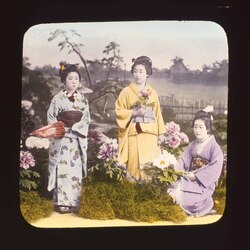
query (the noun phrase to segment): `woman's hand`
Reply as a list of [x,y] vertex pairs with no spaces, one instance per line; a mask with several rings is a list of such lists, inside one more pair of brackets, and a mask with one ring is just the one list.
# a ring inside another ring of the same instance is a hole
[[133,110],[133,114],[132,112],[133,117],[143,117],[144,116],[147,111],[148,113],[148,111],[150,107],[142,107],[137,110]]
[[185,175],[187,177],[192,181],[198,180],[196,178],[196,175],[192,172],[186,172]]

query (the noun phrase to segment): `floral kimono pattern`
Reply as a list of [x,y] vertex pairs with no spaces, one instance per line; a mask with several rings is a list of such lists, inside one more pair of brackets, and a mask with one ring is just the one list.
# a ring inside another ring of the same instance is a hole
[[[212,196],[215,190],[216,184],[221,174],[223,166],[223,153],[220,147],[216,141],[214,136],[210,135],[202,145],[196,140],[190,143],[185,150],[181,158],[178,163],[175,167],[176,170],[189,171],[193,170],[196,176],[196,181],[192,181],[188,178],[184,176],[171,187],[168,190],[170,194],[174,194],[177,204],[179,204],[188,215],[202,216],[208,213],[212,209],[214,204]],[[194,158],[199,160],[199,166],[194,170],[193,166],[193,162]]]
[[54,190],[54,201],[55,205],[68,206],[78,206],[81,189],[82,179],[87,173],[87,137],[90,120],[89,108],[88,101],[81,92],[77,92],[74,102],[70,101],[65,92],[63,90],[54,96],[47,112],[47,116],[48,124],[56,122],[58,114],[62,111],[76,110],[82,112],[82,116],[80,121],[75,123],[71,128],[65,128],[66,132],[63,138],[59,139],[50,139],[49,154],[49,172],[48,189],[49,191]]

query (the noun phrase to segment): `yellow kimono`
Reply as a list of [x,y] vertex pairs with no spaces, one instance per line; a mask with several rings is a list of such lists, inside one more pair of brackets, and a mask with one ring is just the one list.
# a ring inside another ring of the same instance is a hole
[[146,89],[150,94],[147,101],[151,104],[153,112],[155,117],[154,121],[150,122],[139,122],[142,133],[138,133],[136,127],[136,123],[132,116],[133,107],[140,99],[140,93],[135,83],[133,81],[129,86],[125,87],[120,93],[116,101],[115,106],[116,118],[119,129],[118,130],[119,153],[118,158],[120,164],[127,164],[127,170],[131,177],[136,178],[141,178],[140,165],[145,163],[151,161],[160,154],[160,149],[157,144],[158,135],[165,133],[166,131],[160,107],[158,96],[155,90],[148,84],[146,85]]

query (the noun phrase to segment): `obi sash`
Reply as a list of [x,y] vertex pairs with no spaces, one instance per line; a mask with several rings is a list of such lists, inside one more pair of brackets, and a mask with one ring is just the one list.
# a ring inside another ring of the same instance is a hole
[[193,171],[198,169],[209,163],[208,161],[199,157],[193,157],[191,163],[190,171]]

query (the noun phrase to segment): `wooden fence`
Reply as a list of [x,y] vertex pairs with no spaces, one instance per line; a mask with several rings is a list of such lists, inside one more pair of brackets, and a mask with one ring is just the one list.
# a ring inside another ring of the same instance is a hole
[[172,96],[159,96],[160,103],[162,109],[165,108],[171,109],[174,113],[175,115],[175,119],[181,121],[188,121],[192,120],[194,116],[197,111],[203,109],[207,106],[210,105],[214,107],[214,113],[217,114],[221,114],[228,110],[228,105],[227,100],[223,99],[189,99],[179,98],[174,95],[170,95]]

